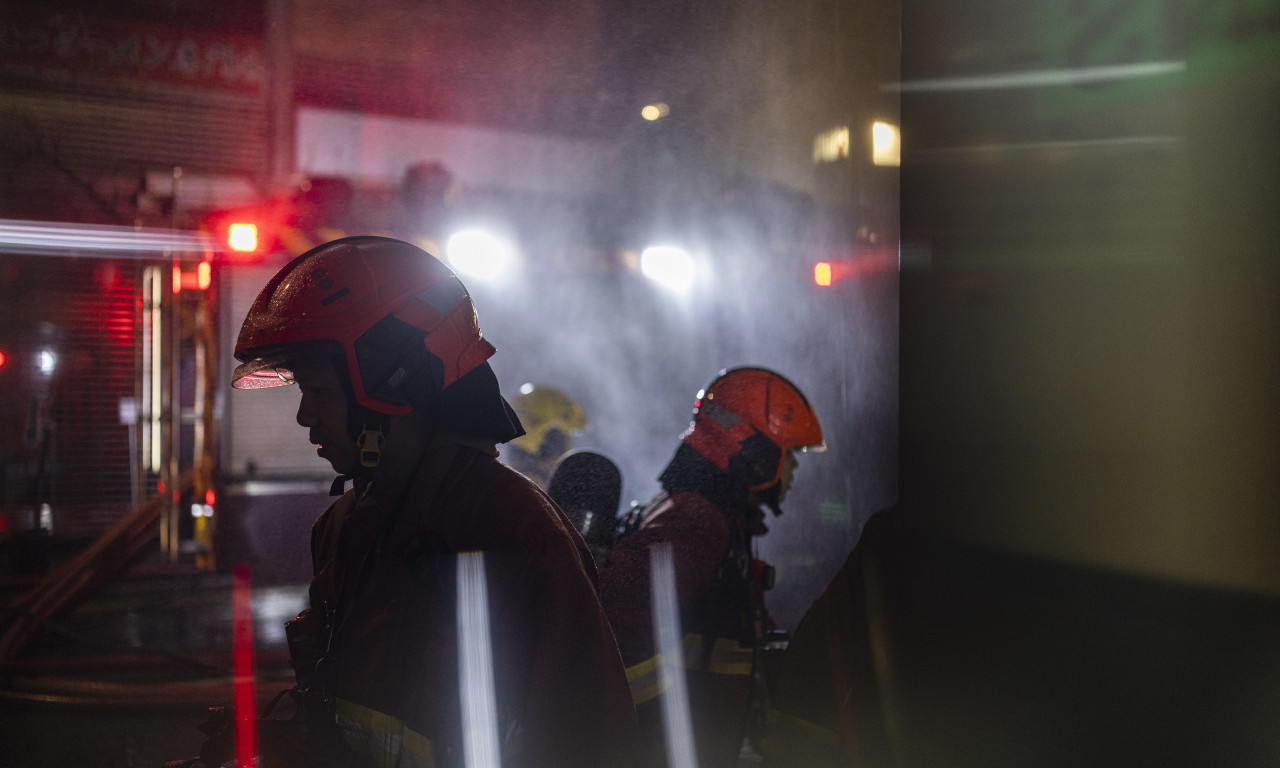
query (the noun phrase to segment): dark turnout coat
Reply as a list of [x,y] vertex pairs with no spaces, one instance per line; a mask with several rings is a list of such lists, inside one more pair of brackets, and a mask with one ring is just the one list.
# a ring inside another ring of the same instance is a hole
[[[689,492],[672,495],[649,511],[642,526],[616,544],[607,566],[601,569],[601,596],[621,650],[640,720],[647,766],[662,765],[666,762],[661,699],[669,693],[670,675],[681,672],[671,659],[662,658],[655,646],[650,577],[650,547],[662,541],[670,544],[675,578],[683,660],[698,764],[704,768],[734,765],[739,752],[751,706],[751,677],[758,638],[762,637],[762,594],[749,580],[749,543],[740,526],[731,526],[723,510],[702,494]],[[745,510],[729,510],[740,519]]]
[[[350,743],[379,766],[462,766],[465,747],[463,701],[485,701],[460,694],[460,651],[482,649],[484,632],[459,641],[459,616],[468,617],[464,625],[489,627],[496,737],[504,766],[554,767],[631,765],[635,761],[636,721],[618,651],[597,597],[595,569],[584,545],[555,504],[532,483],[485,453],[455,444],[433,445],[407,487],[360,484],[336,501],[315,524],[311,540],[315,575],[309,591],[312,608],[333,616],[338,720]],[[459,597],[459,580],[473,587]],[[484,579],[467,578],[482,571]]]

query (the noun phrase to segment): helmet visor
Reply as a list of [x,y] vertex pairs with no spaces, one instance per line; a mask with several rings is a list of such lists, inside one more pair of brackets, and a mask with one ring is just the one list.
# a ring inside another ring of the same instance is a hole
[[794,449],[801,453],[825,453],[827,450],[827,445],[824,439],[815,444],[804,446],[798,446]]
[[284,386],[295,383],[293,372],[282,356],[267,356],[252,359],[238,366],[233,373],[232,387],[239,389],[254,389]]
[[232,386],[238,389],[261,389],[295,384],[294,370],[302,361],[334,353],[334,348],[331,342],[304,342],[249,350],[239,359],[246,360],[233,371]]

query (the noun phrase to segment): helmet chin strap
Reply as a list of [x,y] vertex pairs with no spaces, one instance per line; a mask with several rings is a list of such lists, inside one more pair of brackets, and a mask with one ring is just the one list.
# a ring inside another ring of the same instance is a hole
[[780,507],[781,485],[780,481],[770,486],[755,492],[756,499],[771,511],[775,517],[779,516],[783,513]]
[[382,453],[385,443],[385,435],[380,424],[370,425],[366,423],[356,439],[356,444],[359,450],[361,468],[371,471],[376,468],[380,462]]
[[390,420],[388,416],[363,406],[355,405],[349,412],[347,428],[348,434],[358,448],[360,465],[353,474],[372,474],[373,470],[379,465],[384,448]]
[[359,466],[351,472],[338,475],[331,486],[330,496],[343,495],[347,481],[352,480],[359,476],[371,476],[380,463],[385,445],[389,419],[386,415],[363,407],[350,408],[347,428],[348,434],[353,440],[359,452]]

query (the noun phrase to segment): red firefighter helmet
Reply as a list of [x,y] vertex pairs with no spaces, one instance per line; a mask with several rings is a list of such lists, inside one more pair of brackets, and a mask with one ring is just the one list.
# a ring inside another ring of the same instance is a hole
[[244,389],[280,386],[294,382],[288,361],[298,355],[300,345],[326,342],[342,351],[355,398],[360,405],[384,414],[404,414],[421,405],[420,399],[447,387],[488,359],[496,350],[482,335],[473,303],[463,284],[442,261],[414,245],[385,237],[359,236],[335,240],[303,253],[277,272],[257,296],[242,325],[234,356],[243,363],[233,372],[233,387]]
[[725,473],[731,472],[731,464],[742,467],[750,490],[761,490],[777,483],[781,476],[786,451],[825,452],[825,444],[818,418],[803,393],[786,378],[770,370],[756,367],[743,367],[724,371],[697,395],[691,427],[681,438]]

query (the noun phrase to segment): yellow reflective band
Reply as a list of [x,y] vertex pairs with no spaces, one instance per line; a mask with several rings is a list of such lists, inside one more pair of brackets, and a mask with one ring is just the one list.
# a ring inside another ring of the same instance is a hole
[[629,667],[625,670],[634,704],[638,705],[653,699],[665,691],[669,683],[663,669],[663,661],[661,655],[657,655]]
[[429,739],[406,726],[396,717],[340,698],[337,702],[337,719],[349,746],[371,758],[372,764],[378,768],[434,768],[433,748]]
[[750,675],[752,670],[753,654],[753,648],[744,648],[738,640],[727,638],[718,638],[713,647],[709,667],[710,673],[725,675]]
[[696,670],[701,668],[704,651],[704,643],[703,636],[698,633],[688,633],[682,639],[682,645],[683,663],[685,668],[691,670]]
[[704,667],[705,643],[703,636],[698,633],[687,633],[683,639],[683,655],[684,667],[689,670],[706,670],[714,674],[731,675],[751,675],[753,659],[753,648],[742,647],[738,640],[731,638],[718,638],[713,645],[708,663]]
[[[670,672],[660,654],[626,668],[626,674],[630,687],[633,703],[638,705],[656,698],[670,686],[667,676]],[[753,648],[743,648],[736,639],[720,638],[713,645],[708,669],[710,673],[724,675],[750,675],[753,667]],[[704,650],[703,636],[698,633],[688,633],[682,639],[682,654],[685,669],[695,671],[701,669]]]

